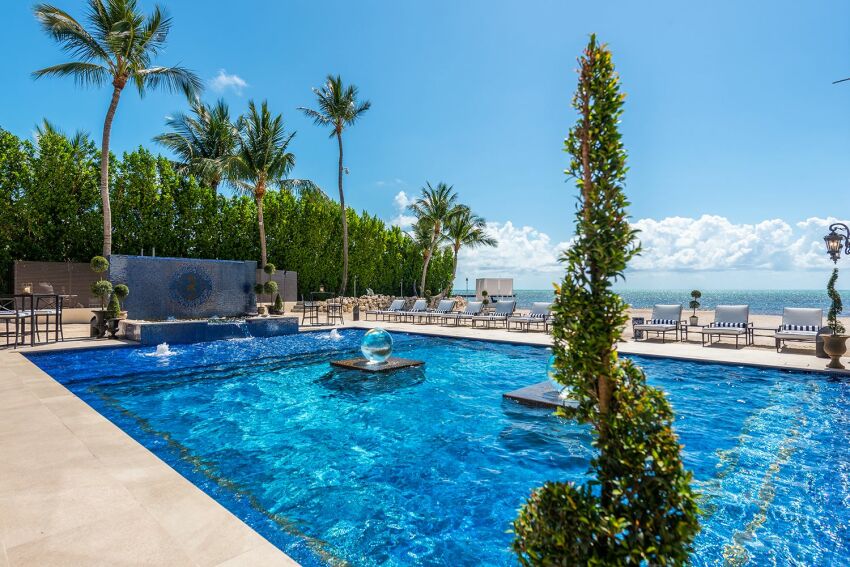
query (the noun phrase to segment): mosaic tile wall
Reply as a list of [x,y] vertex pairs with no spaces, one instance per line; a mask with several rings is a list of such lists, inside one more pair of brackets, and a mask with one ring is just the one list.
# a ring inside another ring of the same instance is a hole
[[185,319],[238,316],[256,312],[256,297],[253,291],[257,262],[191,259],[139,256],[111,255],[109,277],[113,284],[124,283],[130,287],[130,293],[122,304],[130,319],[162,320],[170,318]]

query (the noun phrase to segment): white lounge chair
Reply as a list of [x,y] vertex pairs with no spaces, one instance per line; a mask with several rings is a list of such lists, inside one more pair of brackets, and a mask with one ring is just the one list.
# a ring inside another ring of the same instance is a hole
[[508,331],[511,324],[516,324],[518,329],[529,331],[531,325],[543,325],[545,330],[547,323],[547,319],[550,315],[552,304],[551,302],[534,302],[528,315],[520,316],[513,316],[508,318]]
[[640,331],[644,333],[645,340],[650,332],[655,333],[656,337],[660,335],[664,344],[667,333],[673,332],[677,341],[681,339],[681,317],[683,306],[680,304],[657,304],[653,306],[650,320],[644,323],[634,324],[633,327],[634,336],[637,337],[637,332]]
[[396,313],[396,318],[405,321],[410,318],[412,323],[416,317],[425,314],[427,311],[427,300],[423,299],[417,299],[409,310],[403,310]]
[[706,347],[706,336],[708,336],[708,345],[710,345],[713,337],[717,337],[718,341],[723,336],[735,336],[736,346],[737,349],[739,345],[739,340],[742,335],[745,339],[745,346],[752,344],[753,326],[749,321],[749,305],[718,305],[715,309],[715,320],[707,326],[702,328],[702,344]]
[[474,301],[468,303],[466,309],[462,312],[447,313],[441,317],[443,325],[449,325],[449,321],[454,321],[455,326],[458,326],[463,320],[470,320],[474,317],[480,314],[483,308],[483,301]]
[[786,341],[809,342],[816,342],[819,333],[823,326],[823,313],[822,309],[814,308],[790,308],[786,307],[783,311],[782,322],[775,333],[775,339],[777,352],[779,352]]
[[397,299],[392,301],[390,305],[387,309],[377,310],[367,310],[365,316],[367,321],[370,314],[375,316],[377,322],[379,315],[383,320],[387,320],[387,317],[395,315],[403,309],[405,301],[402,299]]
[[485,315],[480,315],[472,317],[472,326],[475,327],[478,321],[485,323],[486,328],[489,328],[491,323],[503,322],[507,329],[507,321],[514,313],[516,302],[515,300],[507,300],[496,303],[495,311],[491,314]]
[[418,317],[420,321],[424,318],[429,325],[434,319],[438,319],[447,314],[451,313],[455,306],[456,300],[452,299],[448,299],[446,300],[441,300],[435,309],[428,310],[423,314]]

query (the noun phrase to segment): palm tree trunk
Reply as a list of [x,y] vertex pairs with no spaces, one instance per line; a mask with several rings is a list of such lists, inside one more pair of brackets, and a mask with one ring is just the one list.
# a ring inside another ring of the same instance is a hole
[[342,280],[339,293],[340,296],[345,296],[347,285],[349,261],[348,240],[348,230],[346,208],[343,189],[343,146],[341,136],[341,132],[337,130],[337,135],[339,150],[339,157],[338,184],[342,219],[343,241],[343,263]]
[[428,268],[433,255],[437,237],[439,233],[439,225],[435,223],[434,232],[431,239],[431,244],[429,248],[428,253],[425,258],[423,265],[423,269],[420,284],[420,289],[424,294]]
[[441,299],[450,294],[453,288],[453,284],[456,278],[456,274],[458,262],[458,257],[459,247],[453,247],[453,265],[452,276],[446,287],[439,297]]
[[263,201],[265,190],[265,184],[263,180],[260,180],[255,191],[255,195],[257,208],[261,253],[261,268],[265,268],[267,261],[267,255],[266,236],[263,215]]
[[112,123],[120,97],[122,87],[114,85],[113,95],[105,118],[103,130],[101,152],[100,190],[102,202],[103,222],[103,256],[107,257],[111,255],[112,247],[112,227],[111,210],[109,188],[109,149]]

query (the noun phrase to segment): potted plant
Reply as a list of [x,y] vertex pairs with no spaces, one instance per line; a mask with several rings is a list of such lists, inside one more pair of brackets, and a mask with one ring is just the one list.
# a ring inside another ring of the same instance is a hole
[[486,305],[484,306],[489,305],[490,301],[489,299],[487,290],[482,290],[481,295],[483,304]]
[[846,353],[847,349],[846,342],[848,337],[845,334],[845,327],[838,318],[842,311],[843,307],[840,295],[835,287],[838,276],[838,270],[836,267],[832,273],[827,285],[827,292],[831,302],[827,317],[827,326],[832,333],[824,335],[824,349],[826,354],[830,356],[831,360],[827,367],[835,369],[843,369],[844,367],[840,361],[840,357]]
[[[255,294],[258,296],[264,292],[265,286],[261,283],[257,283],[254,287]],[[265,315],[267,310],[266,306],[262,305],[261,306],[258,301],[257,309],[258,315]]]
[[690,325],[694,326],[698,325],[698,318],[696,314],[696,310],[701,306],[700,302],[698,301],[701,297],[701,292],[698,290],[692,290],[690,295],[693,299],[689,302],[689,306],[693,311],[692,315],[689,317],[689,321]]
[[284,313],[284,308],[282,300],[280,294],[276,294],[276,295],[272,310],[272,314],[281,315]]
[[116,335],[119,328],[119,321],[127,318],[127,312],[122,310],[120,303],[129,293],[129,288],[124,284],[118,284],[113,287],[109,303],[106,308],[105,313],[105,318],[106,328],[113,339]]
[[104,256],[94,256],[90,262],[90,267],[92,271],[100,275],[99,279],[92,283],[90,290],[95,297],[99,298],[100,302],[100,309],[96,309],[92,310],[94,317],[92,321],[92,336],[99,338],[104,338],[106,331],[106,299],[113,291],[113,285],[107,280],[103,279],[102,274],[109,269],[109,262]]

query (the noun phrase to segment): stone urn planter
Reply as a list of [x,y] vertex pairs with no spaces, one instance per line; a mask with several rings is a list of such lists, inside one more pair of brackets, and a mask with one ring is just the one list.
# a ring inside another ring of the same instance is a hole
[[838,369],[844,369],[845,367],[841,364],[840,359],[847,351],[847,347],[846,342],[849,336],[843,335],[833,335],[824,335],[824,349],[826,353],[831,359],[830,363],[827,366],[827,368]]
[[697,316],[692,315],[692,316],[689,317],[689,322],[691,326],[697,326],[699,320]]

